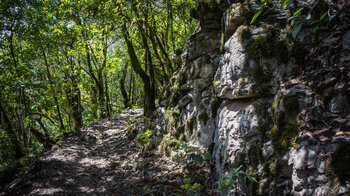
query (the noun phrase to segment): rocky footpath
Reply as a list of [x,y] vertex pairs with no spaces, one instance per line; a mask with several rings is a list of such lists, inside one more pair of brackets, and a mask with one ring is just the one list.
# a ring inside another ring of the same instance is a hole
[[[214,183],[213,178],[209,172],[204,170],[189,173],[185,170],[183,165],[173,161],[159,153],[151,150],[156,148],[160,141],[156,142],[160,131],[155,128],[152,135],[153,141],[146,147],[141,144],[139,132],[144,132],[149,125],[146,120],[142,118],[142,109],[137,109],[132,109],[113,118],[104,120],[91,126],[82,128],[80,132],[72,133],[64,140],[59,144],[55,145],[51,150],[46,152],[32,163],[30,170],[22,174],[14,181],[6,186],[4,191],[0,191],[0,195],[112,195],[116,196],[135,195],[185,195],[188,190],[180,187],[185,184],[192,185],[199,182],[200,186],[197,191],[205,195],[213,195]],[[186,178],[191,179],[191,182],[185,182]]]
[[[218,178],[226,172],[243,165],[243,170],[255,172],[258,183],[238,180],[238,188],[234,194],[261,195],[345,195],[350,193],[350,132],[350,66],[350,42],[350,5],[344,1],[297,1],[286,10],[276,9],[267,11],[251,26],[250,20],[259,7],[254,1],[197,1],[197,7],[193,12],[193,16],[200,21],[201,30],[191,37],[188,47],[183,51],[181,68],[175,73],[156,114],[163,116],[166,132],[159,149],[173,157],[181,142],[185,141],[195,146],[208,150],[212,154],[211,165]],[[331,17],[329,22],[316,25],[305,24],[295,40],[293,36],[293,27],[286,21],[301,5],[312,14],[313,20],[326,12]]]

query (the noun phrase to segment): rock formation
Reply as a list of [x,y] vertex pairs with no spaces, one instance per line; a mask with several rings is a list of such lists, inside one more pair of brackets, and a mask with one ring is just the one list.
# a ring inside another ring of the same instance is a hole
[[[243,165],[243,169],[255,172],[258,183],[239,181],[237,194],[260,195],[332,195],[349,193],[350,172],[350,101],[350,85],[349,14],[350,6],[346,4],[332,4],[333,1],[323,1],[316,6],[320,13],[325,8],[333,12],[333,18],[327,27],[306,25],[295,40],[292,36],[292,26],[286,21],[296,9],[302,6],[310,10],[315,1],[300,1],[291,4],[289,9],[277,9],[268,11],[257,20],[254,25],[250,25],[250,20],[259,7],[254,1],[197,1],[197,7],[192,14],[200,23],[200,30],[190,38],[188,46],[181,56],[183,63],[172,78],[157,112],[164,116],[166,133],[160,145],[161,150],[171,155],[183,141],[208,149],[212,156],[211,164],[219,177],[226,172]],[[335,10],[327,7],[338,6]]]

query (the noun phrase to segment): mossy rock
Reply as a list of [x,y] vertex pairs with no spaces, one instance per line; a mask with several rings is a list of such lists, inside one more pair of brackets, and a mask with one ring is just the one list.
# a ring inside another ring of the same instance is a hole
[[193,19],[198,19],[202,18],[205,14],[212,13],[217,13],[219,10],[221,13],[220,8],[220,3],[215,0],[201,0],[197,3],[196,7],[191,10],[191,17],[195,18]]
[[175,150],[179,149],[179,148],[181,144],[182,140],[174,138],[169,132],[162,140],[160,144],[161,150],[167,154],[168,155],[170,155],[170,152]]
[[243,25],[242,25],[237,28],[236,32],[238,39],[239,42],[242,43],[245,41],[243,40],[248,40],[250,39],[252,35],[251,32],[253,28],[254,27]]
[[268,101],[264,101],[257,107],[256,111],[258,116],[258,126],[257,128],[258,130],[261,134],[263,138],[265,137],[267,132],[271,129],[270,125],[272,120],[272,117],[268,110],[269,106],[270,108],[270,104]]
[[213,118],[214,116],[214,119],[217,114],[217,110],[219,109],[222,102],[222,100],[217,98],[214,98],[211,105],[210,106],[210,111],[212,115]]
[[250,38],[245,48],[245,52],[247,53],[250,58],[258,62],[263,58],[275,58],[281,62],[285,63],[289,61],[289,55],[287,45],[283,40],[280,40],[279,35],[279,29],[274,27],[270,25],[267,25],[264,29],[263,34],[254,36]]
[[189,134],[187,135],[190,136],[193,134],[193,130],[195,129],[197,125],[197,121],[195,117],[191,117],[187,119],[184,124],[185,126],[185,133]]
[[272,104],[271,108],[273,112],[277,112],[279,105],[280,100],[280,96],[278,95],[276,95]]
[[289,51],[290,55],[295,61],[298,65],[302,65],[305,61],[306,51],[304,47],[298,42],[293,38],[292,33],[294,29],[294,27],[290,25],[286,27],[286,32],[282,39],[287,45],[288,53]]
[[185,69],[180,71],[177,75],[176,77],[175,75],[175,81],[174,81],[170,90],[174,93],[178,92],[180,87],[187,82],[187,74],[186,72],[187,68]]
[[256,93],[261,94],[269,94],[269,90],[271,89],[271,78],[272,80],[271,72],[269,68],[269,64],[260,64],[256,65],[253,71],[253,75],[255,82],[253,85],[253,89],[254,89]]
[[258,144],[251,146],[246,150],[246,155],[245,159],[246,164],[251,165],[258,165],[258,164],[260,161],[262,157],[262,150],[260,145]]
[[286,129],[280,128],[276,124],[271,130],[270,138],[273,146],[276,152],[283,154],[287,152],[294,146],[295,146],[295,139],[296,139],[299,132],[299,126],[297,125],[289,125]]
[[208,119],[208,115],[207,112],[201,112],[197,117],[197,121],[200,121],[206,123]]
[[201,137],[201,133],[200,130],[196,130],[194,134],[192,135],[191,140],[197,139]]
[[170,132],[172,131],[170,130],[177,128],[178,123],[180,119],[180,110],[178,109],[172,109],[174,110],[168,109],[170,110],[166,110],[164,114],[164,119],[167,125],[167,131]]
[[178,139],[182,137],[180,136],[183,135],[185,130],[185,126],[183,125],[179,125],[181,126],[177,126],[179,127],[177,128],[174,136]]
[[278,159],[274,159],[274,161],[273,159],[269,165],[269,172],[273,175],[277,175],[278,173],[279,168],[278,167]]
[[299,108],[299,102],[298,100],[299,96],[295,95],[290,97],[285,97],[282,102],[282,105],[287,113],[294,112],[298,112]]
[[250,8],[250,4],[247,2],[243,2],[245,3],[242,3],[239,9],[239,12],[240,16],[244,16],[246,18],[250,18],[252,15],[253,14]]

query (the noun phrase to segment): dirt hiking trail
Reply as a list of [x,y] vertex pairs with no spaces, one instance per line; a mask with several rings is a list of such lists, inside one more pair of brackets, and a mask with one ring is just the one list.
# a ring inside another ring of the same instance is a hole
[[121,114],[114,118],[106,119],[88,127],[84,127],[79,133],[73,133],[60,143],[56,145],[35,162],[34,166],[27,172],[8,185],[6,195],[126,195],[187,195],[180,187],[183,183],[183,178],[191,178],[192,180],[201,184],[201,191],[202,195],[213,195],[212,189],[214,184],[212,175],[211,177],[207,171],[200,171],[187,173],[182,170],[181,165],[156,152],[145,151],[133,141],[127,140],[127,134],[134,121],[142,119],[142,109],[137,108]]

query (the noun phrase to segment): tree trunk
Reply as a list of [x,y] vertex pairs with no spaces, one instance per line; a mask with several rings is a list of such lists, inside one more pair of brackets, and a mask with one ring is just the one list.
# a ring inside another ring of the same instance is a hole
[[130,103],[131,100],[131,104],[129,103],[130,105],[130,107],[133,103],[133,79],[134,81],[133,74],[133,70],[131,67],[130,71],[129,84],[129,97],[128,99]]
[[51,86],[50,87],[51,90],[53,95],[51,96],[53,96],[57,111],[60,125],[61,130],[65,130],[65,128],[61,114],[59,102],[58,104],[58,100],[55,89],[55,85],[53,81],[52,80],[51,74],[49,68],[49,64],[48,64],[46,55],[44,50],[43,49],[43,54],[44,60],[46,67],[47,73],[49,80]]
[[72,101],[71,103],[72,113],[75,124],[75,131],[79,130],[82,126],[82,112],[80,94],[80,90],[75,80],[75,78],[73,78],[72,85],[72,90],[71,97]]
[[4,130],[8,136],[10,140],[14,154],[15,159],[18,159],[24,156],[24,155],[21,149],[19,141],[18,141],[15,133],[12,126],[10,121],[4,109],[1,104],[1,100],[0,103],[0,121]]
[[95,85],[94,84],[91,88],[92,91],[91,94],[92,110],[94,118],[98,118],[98,110],[97,95],[97,90]]
[[51,149],[52,147],[55,143],[54,141],[53,141],[49,138],[45,136],[36,129],[32,128],[30,128],[31,133],[33,133],[33,134],[38,141],[42,144],[43,144],[44,148],[47,149]]
[[112,111],[110,103],[110,98],[109,94],[108,85],[107,75],[106,72],[104,77],[105,79],[105,90],[106,104],[107,116],[110,117],[112,113]]
[[120,80],[120,89],[122,94],[124,106],[124,108],[128,108],[130,107],[129,102],[128,95],[125,88],[125,81],[127,73],[128,63],[125,63],[121,79]]
[[140,76],[143,82],[144,86],[144,115],[147,116],[152,116],[153,112],[155,109],[155,97],[153,92],[152,94],[152,91],[151,82],[149,77],[146,72],[142,69],[139,61],[136,54],[132,43],[130,39],[127,31],[126,24],[124,23],[121,28],[123,36],[127,46],[128,50],[129,58],[130,58],[132,67],[136,73]]

